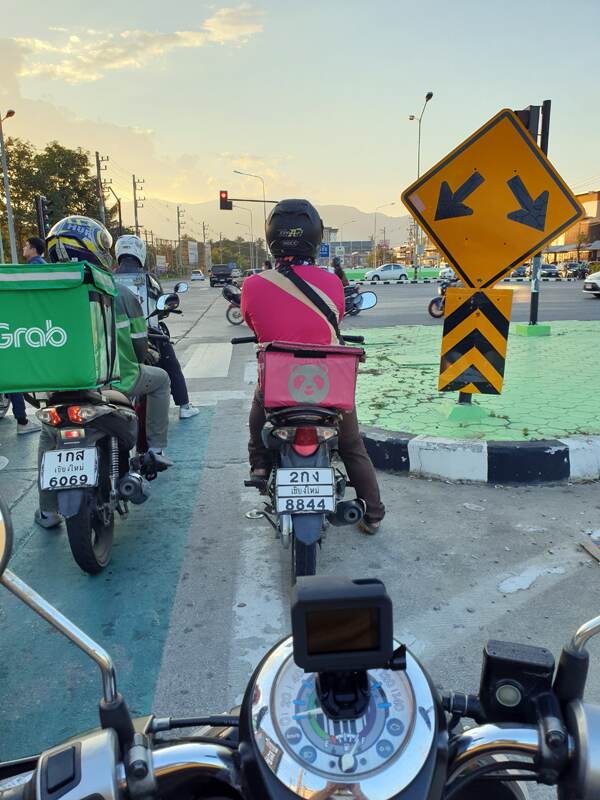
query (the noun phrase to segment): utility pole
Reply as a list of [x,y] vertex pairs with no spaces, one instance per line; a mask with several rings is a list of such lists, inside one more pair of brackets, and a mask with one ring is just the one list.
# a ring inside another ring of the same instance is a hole
[[182,274],[183,272],[183,265],[181,249],[181,232],[182,226],[186,225],[182,221],[186,211],[177,204],[177,241],[178,263],[179,268]]
[[98,197],[100,220],[104,226],[106,223],[106,213],[103,190],[104,188],[104,183],[102,179],[102,171],[106,171],[106,166],[102,166],[103,163],[109,161],[109,157],[100,156],[99,151],[95,152],[96,165],[97,185]]
[[123,235],[122,212],[121,200],[116,194],[114,190],[111,185],[112,181],[105,183],[107,189],[112,193],[115,198],[117,202],[118,211],[119,227],[119,236]]
[[144,178],[136,178],[135,174],[132,175],[133,194],[134,210],[135,232],[138,237],[140,233],[140,229],[138,217],[138,209],[143,208],[142,202],[145,198],[144,197],[138,198],[137,195],[137,191],[142,189],[144,182]]
[[2,168],[8,230],[9,236],[12,263],[17,265],[18,261],[14,223],[10,194],[7,160],[2,125],[2,121],[15,115],[14,110],[9,109],[3,118],[0,112],[0,142],[1,160]]

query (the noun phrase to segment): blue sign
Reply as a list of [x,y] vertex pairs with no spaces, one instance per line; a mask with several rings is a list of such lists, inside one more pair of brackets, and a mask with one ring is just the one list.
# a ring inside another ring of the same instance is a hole
[[330,249],[329,244],[323,242],[320,246],[320,257],[323,258],[328,258],[330,254]]
[[236,268],[237,267],[237,263],[235,262],[228,262],[228,266],[232,268]]

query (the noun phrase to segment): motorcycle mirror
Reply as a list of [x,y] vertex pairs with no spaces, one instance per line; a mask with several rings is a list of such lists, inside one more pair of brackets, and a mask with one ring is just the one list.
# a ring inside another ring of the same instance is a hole
[[0,577],[8,565],[12,552],[13,544],[13,529],[11,516],[7,506],[2,498],[0,498]]
[[181,294],[185,293],[189,290],[189,286],[187,282],[178,282],[175,286],[174,288],[174,292],[177,293]]
[[156,305],[156,309],[159,311],[173,311],[177,309],[179,305],[179,299],[176,294],[170,293],[172,294],[161,295],[158,299]]
[[366,291],[368,292],[363,292],[359,295],[355,304],[357,308],[364,311],[373,308],[377,303],[377,295],[371,291]]

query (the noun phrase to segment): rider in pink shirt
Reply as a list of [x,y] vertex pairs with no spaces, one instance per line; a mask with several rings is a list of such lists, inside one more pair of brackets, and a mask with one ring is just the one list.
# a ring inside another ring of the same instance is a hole
[[[271,252],[276,259],[275,268],[247,278],[242,287],[241,309],[245,322],[255,333],[259,342],[282,341],[315,344],[339,344],[336,332],[327,315],[309,300],[284,273],[290,269],[310,285],[340,322],[344,313],[344,289],[338,276],[315,266],[314,260],[322,239],[323,225],[316,209],[306,200],[286,200],[277,204],[266,222],[266,238]],[[341,414],[338,450],[358,497],[366,502],[366,515],[360,526],[365,533],[373,534],[377,532],[386,510],[381,501],[376,475],[360,434],[355,410]],[[258,477],[268,475],[271,455],[262,442],[261,432],[266,420],[261,392],[257,389],[250,414],[250,431],[249,454],[252,475]]]

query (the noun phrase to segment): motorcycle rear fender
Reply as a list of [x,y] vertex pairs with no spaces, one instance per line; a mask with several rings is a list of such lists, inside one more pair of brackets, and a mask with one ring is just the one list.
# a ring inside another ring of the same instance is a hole
[[76,488],[57,492],[58,511],[63,517],[68,518],[76,516],[83,506],[86,500],[86,493],[91,490],[87,489]]
[[322,535],[324,519],[325,514],[292,514],[293,533],[296,539],[306,545],[311,545],[319,541]]

